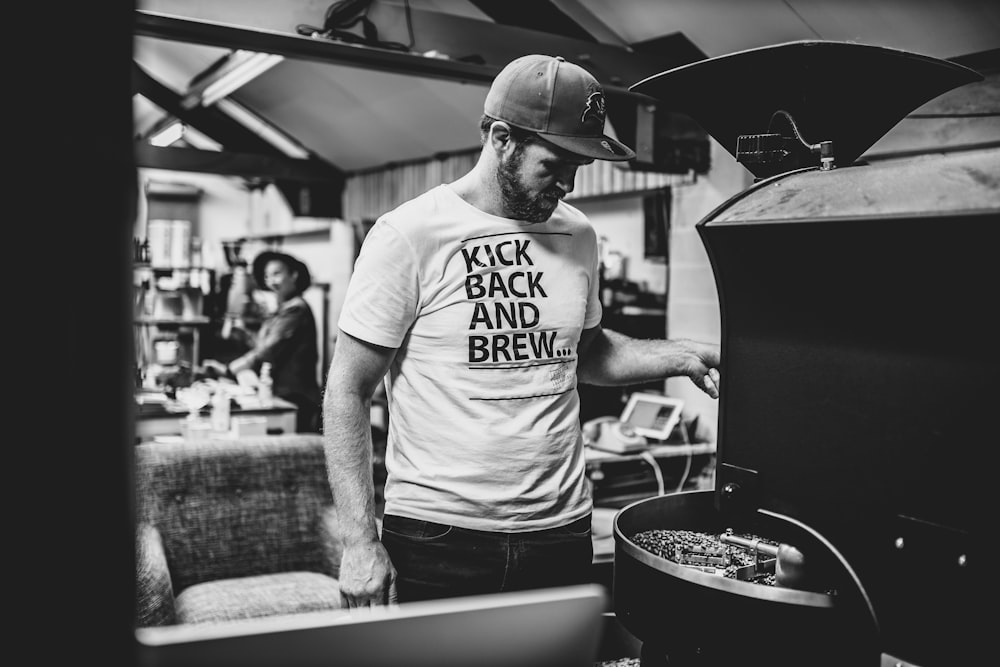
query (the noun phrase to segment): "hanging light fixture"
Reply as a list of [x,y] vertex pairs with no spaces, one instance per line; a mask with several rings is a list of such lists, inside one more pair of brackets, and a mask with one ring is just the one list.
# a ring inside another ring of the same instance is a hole
[[237,50],[231,54],[227,62],[216,75],[202,81],[190,89],[181,104],[189,109],[199,106],[210,106],[229,95],[284,60],[283,55],[241,50]]
[[180,121],[175,120],[158,131],[150,137],[149,141],[153,146],[164,147],[169,146],[182,138],[184,134],[184,126]]
[[188,144],[199,149],[219,151],[223,146],[194,128],[183,123],[179,120],[175,119],[149,137],[149,144],[160,147],[168,147],[183,139]]

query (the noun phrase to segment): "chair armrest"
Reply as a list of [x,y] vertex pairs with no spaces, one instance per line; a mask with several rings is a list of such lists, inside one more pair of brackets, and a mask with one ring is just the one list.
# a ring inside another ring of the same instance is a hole
[[136,562],[136,622],[138,627],[176,624],[174,592],[160,533],[155,527],[147,523],[140,523],[137,529]]

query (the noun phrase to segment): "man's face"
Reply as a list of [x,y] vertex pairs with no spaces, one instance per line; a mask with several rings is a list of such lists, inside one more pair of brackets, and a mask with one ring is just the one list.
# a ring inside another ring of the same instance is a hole
[[510,152],[501,156],[497,172],[497,178],[507,216],[514,219],[530,222],[544,222],[551,216],[561,198],[573,190],[576,172],[579,167],[593,161],[565,151],[539,138],[526,142],[519,142],[513,145]]

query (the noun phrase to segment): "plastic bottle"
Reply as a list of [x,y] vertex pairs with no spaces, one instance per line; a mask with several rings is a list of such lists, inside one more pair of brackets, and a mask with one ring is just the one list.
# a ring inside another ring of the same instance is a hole
[[220,385],[216,390],[212,398],[212,410],[211,414],[212,430],[218,432],[224,433],[229,432],[231,424],[231,420],[230,399],[224,387]]
[[262,408],[269,408],[273,406],[273,379],[271,373],[272,365],[268,362],[264,362],[261,367],[258,389],[258,397]]

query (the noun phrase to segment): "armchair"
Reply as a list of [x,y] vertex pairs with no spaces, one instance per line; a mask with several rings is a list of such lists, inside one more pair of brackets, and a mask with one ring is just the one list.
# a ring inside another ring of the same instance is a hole
[[341,607],[338,577],[341,552],[320,434],[298,433],[284,435],[137,445],[135,450],[137,529],[137,626],[228,621],[263,616],[336,609]]

